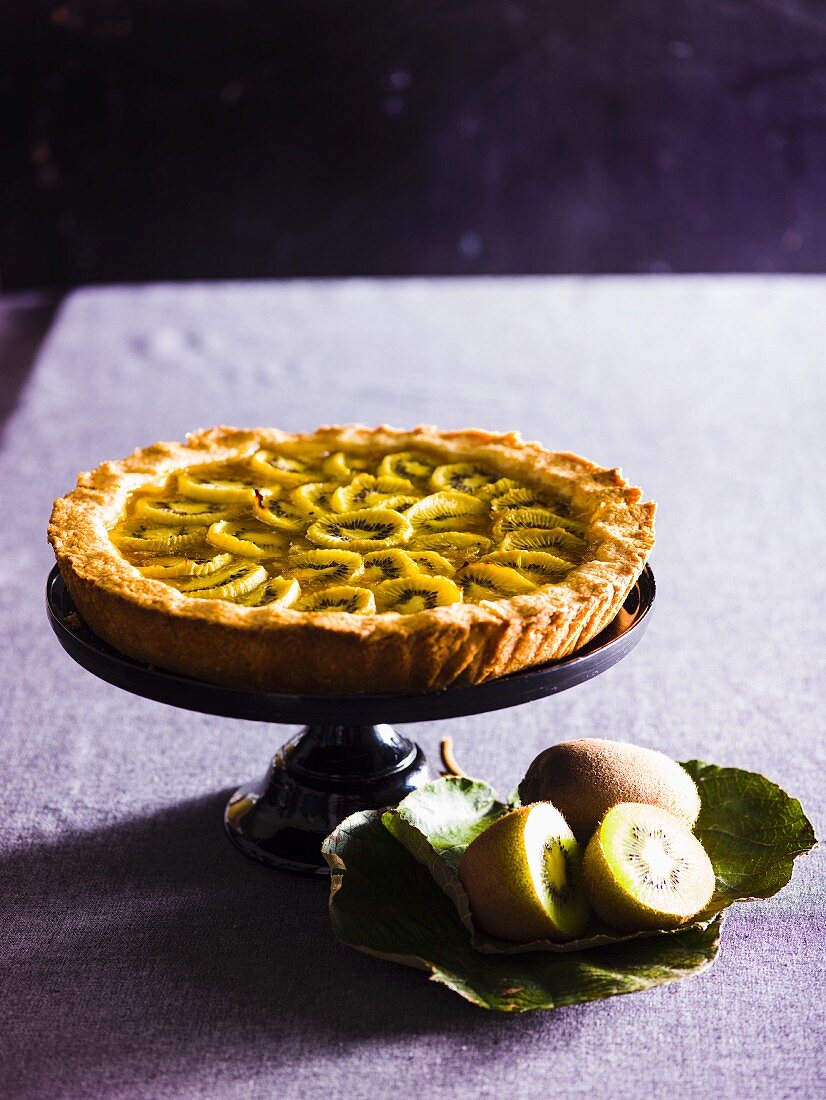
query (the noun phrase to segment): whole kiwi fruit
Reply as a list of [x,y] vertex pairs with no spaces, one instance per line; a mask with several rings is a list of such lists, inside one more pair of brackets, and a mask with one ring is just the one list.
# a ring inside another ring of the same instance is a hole
[[619,803],[642,803],[661,807],[692,828],[700,812],[700,800],[696,785],[688,774],[679,764],[660,752],[618,741],[589,738],[559,743],[545,750],[535,758],[519,786],[519,794],[523,805],[541,801],[550,801],[559,809],[581,845],[586,843],[607,811]]

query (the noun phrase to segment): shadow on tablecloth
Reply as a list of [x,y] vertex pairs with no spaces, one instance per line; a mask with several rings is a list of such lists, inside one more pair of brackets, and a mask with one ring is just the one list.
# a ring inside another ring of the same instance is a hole
[[[221,817],[228,790],[144,817],[29,847],[0,859],[0,971],[4,976],[2,1040],[10,1045],[7,1064],[19,1066],[17,1096],[84,1094],[96,1083],[147,1085],[152,1081],[196,1075],[209,1081],[211,1060],[223,1067],[273,1061],[285,1065],[323,1044],[334,1058],[335,1045],[381,1042],[382,1036],[456,1032],[457,1041],[472,1041],[477,1033],[528,1027],[528,1020],[494,1016],[429,983],[424,974],[353,952],[335,941],[326,915],[327,881],[280,874],[252,863],[232,848],[222,831]],[[551,1046],[569,1041],[576,1017],[567,1011],[545,1019],[543,1030]]]
[[0,304],[0,376],[2,380],[0,387],[0,430],[16,407],[40,348],[48,333],[62,298],[60,294],[33,292],[11,296]]

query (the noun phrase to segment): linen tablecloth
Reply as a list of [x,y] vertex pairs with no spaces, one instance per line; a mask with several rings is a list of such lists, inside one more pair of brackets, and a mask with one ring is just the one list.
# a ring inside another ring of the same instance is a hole
[[[1,1094],[18,1097],[206,1098],[291,1097],[811,1097],[823,1091],[825,893],[821,852],[798,862],[791,885],[771,901],[735,906],[726,923],[720,957],[703,975],[651,991],[546,1013],[507,1018],[474,1007],[419,973],[339,946],[327,922],[325,882],[278,874],[244,859],[222,834],[222,808],[232,786],[258,775],[291,729],[193,714],[129,695],[88,675],[62,651],[46,623],[42,589],[53,558],[44,538],[52,498],[72,488],[77,472],[146,444],[219,423],[305,429],[334,421],[518,430],[526,437],[615,466],[659,504],[655,611],[640,648],[610,672],[572,691],[508,711],[405,728],[436,762],[438,738],[449,732],[463,768],[508,792],[540,749],[559,739],[593,735],[630,740],[683,759],[695,758],[762,771],[800,799],[823,835],[824,691],[824,455],[826,282],[820,278],[671,278],[360,281],[92,288],[67,295],[29,368],[8,359],[2,444],[2,817],[0,821]],[[1,307],[6,330],[20,305],[13,298]]]

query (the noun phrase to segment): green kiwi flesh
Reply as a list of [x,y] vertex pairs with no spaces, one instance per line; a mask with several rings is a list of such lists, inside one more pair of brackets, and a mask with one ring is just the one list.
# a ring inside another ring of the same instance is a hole
[[545,750],[532,762],[519,788],[522,804],[549,800],[560,810],[581,844],[585,844],[610,807],[622,802],[635,802],[661,806],[692,828],[700,811],[699,795],[693,780],[679,764],[660,752],[621,742],[599,739],[583,739],[557,744]]
[[519,943],[542,939],[561,941],[575,937],[583,930],[588,916],[579,845],[561,814],[547,802],[513,810],[496,821],[470,844],[461,857],[458,873],[469,899],[474,922],[479,929],[497,938]]
[[660,807],[636,803],[622,803],[609,810],[593,835],[585,851],[584,862],[585,881],[589,899],[597,913],[608,923],[622,930],[634,931],[680,927],[706,907],[715,888],[714,870],[702,844],[684,823]]

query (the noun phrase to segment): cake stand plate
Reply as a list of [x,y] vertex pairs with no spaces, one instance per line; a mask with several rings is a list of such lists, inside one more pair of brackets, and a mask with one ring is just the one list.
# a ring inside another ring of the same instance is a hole
[[648,623],[655,596],[654,573],[646,567],[615,620],[590,643],[567,658],[480,684],[421,694],[296,695],[227,688],[166,671],[129,658],[102,641],[83,623],[56,566],[48,577],[46,595],[48,619],[61,645],[78,664],[98,677],[129,692],[184,709],[223,716],[286,724],[305,724],[303,730],[280,747],[262,780],[241,786],[230,799],[225,812],[225,826],[232,841],[249,856],[283,870],[315,874],[327,873],[319,845],[335,826],[355,811],[393,805],[430,778],[422,749],[387,724],[420,722],[493,711],[523,704],[572,687],[598,675],[620,661],[638,644]]

